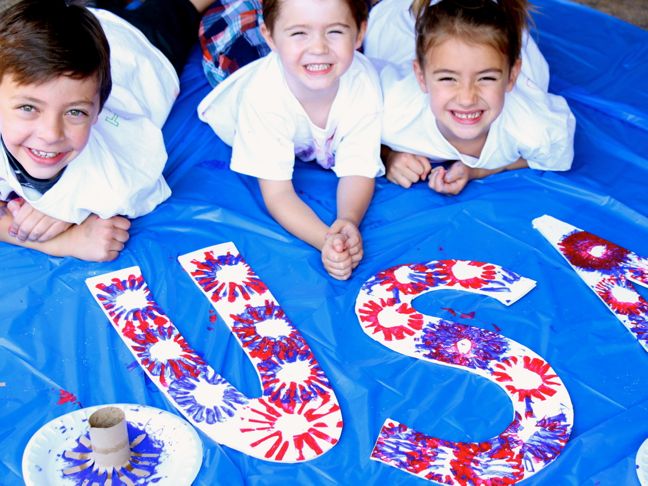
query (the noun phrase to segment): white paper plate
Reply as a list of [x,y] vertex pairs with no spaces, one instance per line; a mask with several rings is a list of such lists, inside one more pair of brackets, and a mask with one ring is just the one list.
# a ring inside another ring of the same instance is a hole
[[78,477],[65,476],[62,471],[71,466],[70,461],[63,457],[63,453],[76,447],[80,438],[89,432],[88,418],[95,411],[106,406],[113,406],[123,409],[128,424],[143,431],[161,447],[159,461],[153,475],[135,482],[137,484],[146,484],[154,479],[156,486],[169,486],[190,485],[198,473],[202,462],[202,444],[195,430],[183,419],[169,412],[152,407],[132,404],[108,404],[80,409],[57,418],[44,425],[32,436],[23,453],[22,468],[23,478],[27,486],[53,486],[74,485],[78,483]]
[[639,449],[636,456],[637,475],[642,486],[648,486],[648,438],[642,444]]

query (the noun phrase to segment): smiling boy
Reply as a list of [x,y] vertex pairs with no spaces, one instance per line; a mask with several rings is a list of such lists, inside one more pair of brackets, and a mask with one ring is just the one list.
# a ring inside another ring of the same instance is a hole
[[129,237],[130,219],[147,214],[171,195],[162,174],[167,157],[161,130],[179,90],[178,70],[183,66],[190,47],[195,44],[200,14],[210,0],[150,0],[136,11],[112,13],[101,9],[90,9],[62,0],[22,0],[0,13],[0,202],[0,241],[35,249],[54,256],[72,256],[89,261],[107,261],[116,258]]

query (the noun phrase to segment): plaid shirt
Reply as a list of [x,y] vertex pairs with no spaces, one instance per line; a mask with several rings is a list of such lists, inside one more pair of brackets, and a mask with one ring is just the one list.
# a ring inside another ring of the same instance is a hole
[[261,0],[218,0],[205,12],[200,25],[199,35],[203,56],[202,63],[204,72],[211,85],[215,86],[239,68],[267,54],[270,50],[260,32],[260,25],[262,21],[262,11]]

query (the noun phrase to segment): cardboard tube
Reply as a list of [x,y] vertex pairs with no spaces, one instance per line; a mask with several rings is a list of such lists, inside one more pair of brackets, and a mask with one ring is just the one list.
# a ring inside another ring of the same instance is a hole
[[95,411],[89,418],[90,431],[89,432],[93,458],[97,467],[106,469],[122,467],[129,463],[131,452],[128,437],[127,426],[124,412],[120,409],[116,407],[105,407]]

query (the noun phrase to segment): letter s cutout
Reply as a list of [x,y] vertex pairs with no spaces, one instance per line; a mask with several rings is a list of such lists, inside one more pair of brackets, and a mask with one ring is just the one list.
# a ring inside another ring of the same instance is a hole
[[648,260],[628,250],[602,238],[547,215],[532,220],[533,225],[567,261],[575,272],[602,301],[615,316],[638,341],[645,351],[648,351],[648,303],[633,287],[632,282],[648,287]]
[[459,260],[440,260],[425,263],[396,266],[378,273],[364,283],[356,300],[356,313],[365,333],[392,350],[411,357],[459,368],[487,378],[502,387],[513,403],[514,417],[508,427],[496,437],[480,443],[461,443],[428,436],[392,419],[385,420],[372,453],[371,458],[425,479],[453,485],[478,484],[511,484],[530,477],[556,459],[568,440],[573,424],[573,408],[565,386],[546,361],[526,347],[497,333],[421,314],[412,307],[411,302],[420,295],[437,289],[457,289],[490,296],[507,305],[516,301],[534,287],[535,282],[493,264]]
[[243,259],[232,242],[196,251],[179,257],[180,262],[234,334],[259,374],[263,397],[248,398],[215,371],[189,345],[153,297],[137,266],[87,279],[86,283],[95,299],[148,376],[190,423],[215,441],[256,458],[276,462],[292,463],[310,460],[320,456],[336,445],[342,430],[342,418],[339,404],[327,377],[304,339],[293,325],[266,286]]

